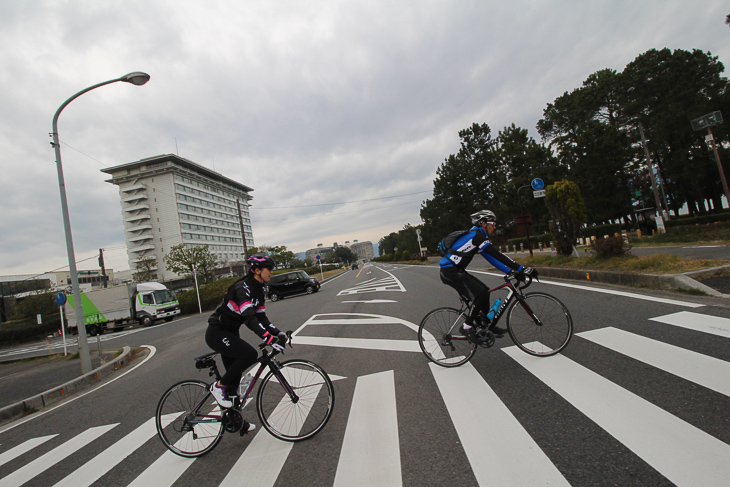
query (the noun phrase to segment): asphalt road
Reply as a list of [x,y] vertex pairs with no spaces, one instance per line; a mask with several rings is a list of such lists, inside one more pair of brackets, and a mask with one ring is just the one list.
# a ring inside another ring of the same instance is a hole
[[[53,409],[0,428],[0,485],[99,485],[229,485],[338,485],[520,485],[725,485],[730,477],[730,309],[723,299],[546,280],[529,289],[554,294],[571,309],[576,335],[564,354],[551,358],[533,358],[515,349],[507,336],[493,348],[479,351],[470,363],[454,370],[431,366],[418,349],[413,329],[430,308],[457,305],[456,294],[440,283],[437,267],[368,266],[327,282],[319,293],[267,303],[267,313],[280,328],[297,330],[294,347],[286,356],[314,360],[335,378],[336,408],[329,425],[313,439],[292,445],[276,441],[273,450],[262,427],[248,436],[226,435],[216,450],[196,460],[181,459],[167,452],[148,423],[164,390],[176,381],[189,378],[208,380],[206,373],[195,370],[192,357],[207,352],[203,339],[205,316],[190,317],[107,340],[108,347],[146,346],[149,352],[112,381]],[[227,479],[239,460],[256,458],[256,467]],[[492,287],[501,283],[499,276],[478,268],[474,271]],[[257,422],[250,404],[244,413],[247,419]],[[277,451],[292,446],[283,456]]]

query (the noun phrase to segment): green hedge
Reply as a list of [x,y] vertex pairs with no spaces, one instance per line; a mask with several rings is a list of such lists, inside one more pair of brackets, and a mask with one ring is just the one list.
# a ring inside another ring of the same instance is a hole
[[39,325],[36,320],[24,320],[4,322],[0,327],[0,343],[8,345],[43,339],[60,329],[60,315],[54,318],[56,319],[43,317],[43,323]]
[[669,221],[664,223],[667,228],[673,228],[691,225],[704,225],[719,222],[725,223],[730,222],[730,212],[723,212],[714,214],[699,216],[675,216]]

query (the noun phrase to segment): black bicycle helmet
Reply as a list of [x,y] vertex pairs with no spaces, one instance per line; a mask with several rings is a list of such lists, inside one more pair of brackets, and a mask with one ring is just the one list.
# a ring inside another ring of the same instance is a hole
[[249,267],[249,272],[253,273],[257,269],[267,268],[272,270],[276,267],[276,262],[270,257],[266,255],[259,254],[255,254],[247,257],[247,263]]
[[472,224],[477,225],[483,220],[494,225],[496,224],[496,216],[492,211],[488,210],[481,210],[472,214],[471,217]]

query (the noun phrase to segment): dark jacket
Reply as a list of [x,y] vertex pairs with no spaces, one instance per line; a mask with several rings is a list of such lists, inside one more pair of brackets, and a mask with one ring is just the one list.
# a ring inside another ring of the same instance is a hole
[[251,275],[234,283],[226,292],[221,303],[208,320],[209,324],[221,326],[234,333],[239,334],[240,325],[244,324],[251,330],[263,339],[267,332],[275,336],[279,334],[280,330],[270,322],[265,312],[265,301],[264,286]]

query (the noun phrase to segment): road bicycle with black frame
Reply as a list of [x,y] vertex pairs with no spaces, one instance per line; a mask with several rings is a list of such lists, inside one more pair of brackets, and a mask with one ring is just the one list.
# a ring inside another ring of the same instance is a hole
[[[573,334],[573,322],[570,312],[562,302],[553,296],[542,292],[523,293],[533,281],[528,275],[523,283],[513,271],[504,276],[505,283],[490,290],[490,294],[504,289],[508,294],[497,310],[491,322],[495,324],[506,313],[506,326],[512,340],[517,347],[531,355],[544,357],[557,354],[567,346]],[[469,361],[476,352],[478,346],[488,348],[494,345],[496,336],[485,326],[486,320],[482,312],[477,318],[477,343],[472,342],[460,332],[461,325],[470,313],[473,305],[466,297],[460,296],[461,305],[459,309],[448,307],[438,308],[428,313],[422,320],[418,330],[418,340],[421,349],[428,359],[442,367],[457,367]]]
[[[158,404],[155,417],[158,436],[170,451],[184,457],[199,457],[211,451],[217,446],[225,432],[245,434],[242,428],[244,421],[240,411],[253,399],[252,391],[264,372],[269,371],[261,380],[256,398],[257,413],[263,427],[276,438],[287,441],[301,441],[312,437],[324,428],[333,413],[335,397],[332,381],[324,370],[313,362],[297,359],[280,362],[275,358],[280,352],[274,349],[269,350],[265,344],[260,344],[261,354],[257,361],[259,365],[251,383],[245,390],[233,397],[233,407],[221,408],[210,392],[210,383],[198,380],[184,380],[170,387],[163,395]],[[217,351],[194,358],[197,369],[209,369],[209,374],[217,382],[221,377],[215,361]],[[291,330],[286,337],[291,348]]]

